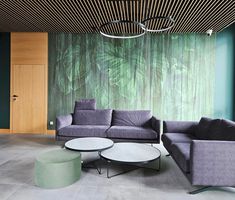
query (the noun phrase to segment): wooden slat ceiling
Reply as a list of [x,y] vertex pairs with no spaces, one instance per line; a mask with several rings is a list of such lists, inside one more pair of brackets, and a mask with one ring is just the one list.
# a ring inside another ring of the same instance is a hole
[[[160,16],[172,16],[175,20],[175,26],[169,32],[185,33],[188,32],[204,32],[209,29],[213,29],[214,33],[220,31],[235,21],[235,0],[0,0],[0,32],[13,32],[17,31],[28,32],[61,32],[86,33],[97,32],[99,27],[103,24],[115,20],[130,20],[140,22],[149,17]],[[132,33],[140,31],[129,23],[125,23],[123,27],[112,25],[105,27],[106,32],[118,33],[126,30]],[[166,20],[151,20],[148,24],[148,28],[155,29],[166,26]]]

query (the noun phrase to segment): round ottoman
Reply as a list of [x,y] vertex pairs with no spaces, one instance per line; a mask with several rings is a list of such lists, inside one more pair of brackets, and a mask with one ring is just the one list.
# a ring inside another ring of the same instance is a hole
[[37,157],[35,163],[35,184],[40,187],[45,188],[58,188],[62,187],[67,186],[75,182],[80,178],[81,170],[81,154],[78,152],[73,152],[68,150],[62,149],[58,149],[60,150],[53,150],[42,154]]

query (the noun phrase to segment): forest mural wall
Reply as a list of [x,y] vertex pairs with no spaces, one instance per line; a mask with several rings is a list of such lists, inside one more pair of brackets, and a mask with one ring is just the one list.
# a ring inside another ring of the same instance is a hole
[[[96,98],[98,108],[127,109],[150,109],[154,115],[162,119],[187,120],[197,120],[202,116],[213,116],[213,110],[215,61],[215,35],[209,37],[203,34],[149,34],[139,38],[133,39],[114,39],[106,38],[98,34],[78,34],[56,33],[49,33],[49,82],[48,89],[49,93],[48,110],[48,121],[54,121],[57,115],[71,113],[73,110],[74,102],[82,98]],[[55,127],[47,127],[52,130]]]

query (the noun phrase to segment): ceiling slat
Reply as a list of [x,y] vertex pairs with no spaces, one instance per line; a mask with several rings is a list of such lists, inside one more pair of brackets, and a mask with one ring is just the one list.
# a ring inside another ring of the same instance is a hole
[[[216,32],[220,31],[235,21],[234,11],[235,9],[235,1],[231,0],[194,0],[190,1],[170,0],[83,0],[14,0],[0,0],[0,31],[9,32],[14,31],[39,32],[43,31],[48,32],[60,32],[83,33],[89,33],[98,32],[101,25],[114,20],[125,20],[141,22],[148,17],[163,16],[167,17],[172,16],[175,20],[175,26],[166,33],[185,33],[192,32],[201,33],[211,28]],[[128,23],[120,25],[111,25],[104,27],[104,31],[108,33],[139,33],[140,29],[135,25]],[[157,29],[169,25],[168,20],[151,20],[148,24],[148,28],[153,29]]]

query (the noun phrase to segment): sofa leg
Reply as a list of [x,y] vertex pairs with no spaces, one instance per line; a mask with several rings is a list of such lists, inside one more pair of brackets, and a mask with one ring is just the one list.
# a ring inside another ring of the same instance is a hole
[[197,194],[205,191],[212,187],[213,186],[208,186],[198,189],[195,190],[187,193],[191,194]]

